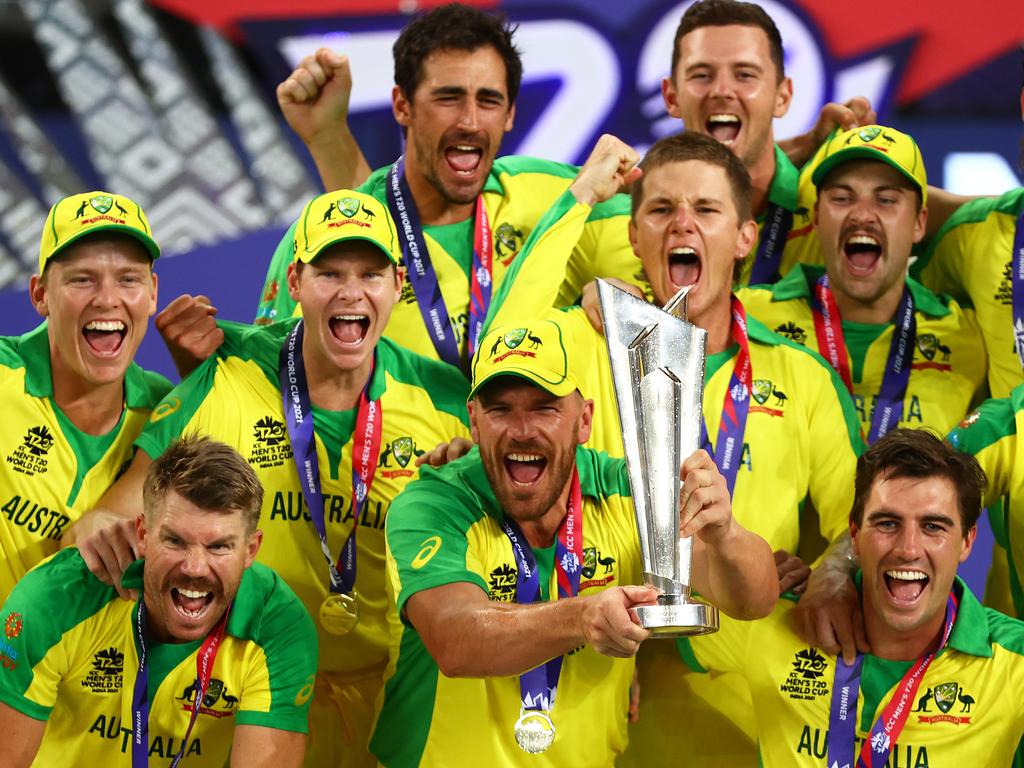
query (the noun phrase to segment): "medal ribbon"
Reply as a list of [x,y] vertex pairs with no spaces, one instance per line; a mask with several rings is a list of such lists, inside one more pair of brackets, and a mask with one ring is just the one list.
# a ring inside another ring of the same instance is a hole
[[[951,590],[947,603],[943,635],[936,648],[917,660],[904,675],[861,748],[855,768],[882,768],[886,765],[892,746],[896,743],[909,716],[911,707],[923,677],[937,653],[946,646],[956,618],[959,602]],[[863,655],[859,654],[853,665],[847,665],[841,656],[837,656],[830,710],[827,765],[849,767],[854,765],[857,711]]]
[[745,309],[737,297],[733,295],[731,301],[732,326],[731,331],[733,340],[739,347],[724,401],[716,448],[712,448],[705,420],[702,415],[701,434],[701,445],[713,457],[718,468],[726,478],[730,496],[733,494],[741,458],[752,383],[752,372]]
[[1024,367],[1024,210],[1017,220],[1015,230],[1011,271],[1013,327],[1015,347],[1023,369]]
[[[914,304],[908,288],[905,284],[901,300],[895,316],[895,326],[884,373],[868,436],[868,443],[872,444],[897,425],[902,415],[903,403],[911,371],[916,337],[916,321],[914,313]],[[837,306],[825,273],[818,280],[812,294],[812,309],[819,348],[843,378],[852,395],[852,382],[845,377],[849,375],[848,357]]]
[[[582,497],[578,471],[574,468],[570,486],[570,495],[566,513],[557,535],[555,561],[559,599],[567,599],[578,595],[583,555],[583,542]],[[528,604],[540,601],[540,584],[535,555],[517,523],[506,515],[500,524],[510,541],[517,565],[516,603]],[[563,659],[559,656],[520,675],[521,704],[525,710],[550,711],[554,701]]]
[[[428,250],[415,204],[404,175],[404,154],[396,160],[389,171],[386,195],[388,207],[398,227],[403,247],[403,259],[416,301],[435,349],[440,359],[456,367],[463,368],[461,352]],[[492,287],[493,243],[488,219],[482,196],[478,196],[475,209],[474,246],[470,279],[470,314],[467,346],[470,360],[475,350],[491,300]]]
[[[149,703],[148,692],[148,652],[149,638],[146,629],[145,599],[140,598],[136,616],[136,634],[139,644],[139,664],[133,691],[132,752],[132,768],[148,768],[149,741],[148,736]],[[197,652],[196,661],[196,680],[194,685],[195,695],[189,722],[179,750],[170,764],[170,768],[176,768],[181,761],[211,680],[215,659],[226,630],[226,622],[231,609],[230,604],[221,618],[204,640]]]
[[782,206],[772,203],[767,210],[764,224],[761,229],[757,250],[751,272],[749,284],[775,283],[780,277],[780,268],[783,253],[793,221],[793,213]]
[[345,541],[336,567],[327,540],[324,504],[320,483],[320,474],[316,450],[314,419],[302,356],[303,323],[300,319],[282,346],[279,358],[279,378],[289,438],[305,501],[320,541],[321,550],[327,562],[330,580],[329,588],[332,593],[352,593],[356,579],[355,537],[362,511],[373,481],[381,439],[381,412],[379,400],[370,401],[368,393],[372,372],[360,396],[353,437],[352,468],[353,476],[352,529]]

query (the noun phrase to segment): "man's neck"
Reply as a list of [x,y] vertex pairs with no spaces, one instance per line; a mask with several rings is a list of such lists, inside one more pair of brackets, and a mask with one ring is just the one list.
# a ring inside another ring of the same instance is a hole
[[899,282],[885,294],[872,302],[866,303],[851,297],[839,290],[835,289],[836,282],[832,279],[833,291],[840,317],[844,321],[872,324],[887,324],[893,322],[903,294],[904,284]]
[[51,371],[54,402],[60,410],[78,429],[87,434],[99,436],[109,433],[120,420],[124,405],[124,377],[110,383],[98,385],[87,382],[66,369],[59,357],[51,348]]
[[870,606],[864,605],[865,631],[872,655],[881,659],[896,661],[913,661],[936,649],[941,639],[944,628],[945,616],[944,612],[940,612],[919,629],[908,632],[897,632],[883,625],[876,615],[871,611]]
[[440,226],[464,221],[473,215],[475,202],[462,204],[448,201],[419,169],[413,152],[409,151],[406,156],[405,175],[421,224],[425,226]]
[[732,327],[731,294],[726,300],[716,302],[698,317],[692,317],[690,321],[707,332],[706,354],[713,355],[725,351],[732,343]]
[[775,147],[771,134],[765,148],[755,163],[751,166],[746,166],[751,178],[752,188],[752,209],[755,215],[761,215],[767,208],[770,190],[776,170]]
[[321,361],[309,349],[308,337],[303,340],[304,363],[311,404],[328,411],[342,411],[354,409],[358,404],[360,396],[372,372],[374,355],[370,355],[355,369],[343,370],[326,361]]

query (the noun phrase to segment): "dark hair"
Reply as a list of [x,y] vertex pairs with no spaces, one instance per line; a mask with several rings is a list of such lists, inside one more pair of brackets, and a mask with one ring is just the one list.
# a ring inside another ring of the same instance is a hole
[[875,482],[880,476],[886,479],[939,477],[948,479],[956,489],[962,526],[965,535],[976,524],[981,512],[984,491],[987,485],[986,476],[974,457],[956,450],[943,440],[926,429],[897,428],[885,434],[858,459],[855,483],[855,494],[850,516],[851,521],[859,527],[862,523],[865,505]]
[[659,140],[649,149],[639,165],[644,174],[632,186],[631,218],[635,218],[644,197],[644,181],[651,172],[665,165],[693,160],[705,162],[724,169],[728,179],[733,200],[741,223],[752,218],[752,189],[750,175],[740,159],[723,144],[712,138],[694,131],[683,131]]
[[768,39],[771,58],[776,70],[777,82],[781,82],[785,76],[783,50],[781,35],[774,22],[764,9],[755,4],[733,0],[700,0],[689,7],[682,17],[676,31],[673,43],[670,77],[674,74],[680,55],[680,44],[683,37],[690,32],[702,27],[735,25],[757,27],[764,31]]
[[191,434],[174,441],[151,465],[146,476],[143,489],[143,506],[148,520],[162,504],[165,496],[172,490],[198,508],[215,513],[241,512],[248,534],[256,530],[263,499],[263,489],[254,470],[234,448],[208,437]]
[[515,104],[522,77],[522,65],[520,54],[512,39],[516,28],[508,23],[504,15],[494,15],[456,3],[439,7],[414,20],[403,29],[393,47],[395,82],[407,99],[411,100],[423,76],[423,62],[433,52],[439,50],[473,51],[486,46],[492,46],[504,61],[509,104]]

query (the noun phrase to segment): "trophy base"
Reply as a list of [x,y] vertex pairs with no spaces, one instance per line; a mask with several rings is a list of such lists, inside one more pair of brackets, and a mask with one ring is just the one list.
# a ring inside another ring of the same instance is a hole
[[641,625],[652,633],[653,638],[664,638],[702,635],[717,632],[719,628],[718,609],[712,605],[696,602],[684,602],[680,603],[638,606],[630,609],[637,617]]

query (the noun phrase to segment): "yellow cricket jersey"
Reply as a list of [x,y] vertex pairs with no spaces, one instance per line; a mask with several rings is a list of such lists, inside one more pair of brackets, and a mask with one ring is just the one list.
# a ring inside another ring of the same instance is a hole
[[[549,206],[568,188],[578,172],[574,166],[522,156],[496,158],[482,192],[495,249],[492,270],[493,291],[502,285],[511,264]],[[611,276],[635,283],[636,263],[628,239],[629,198],[621,195],[590,210],[586,226],[568,261],[568,267],[559,286],[557,306],[574,302],[587,282],[599,276]],[[472,263],[473,218],[451,225],[423,227],[424,237],[460,350],[465,351],[465,338],[469,322],[470,288],[469,275]],[[274,322],[298,313],[297,305],[288,294],[286,280],[287,267],[293,262],[293,226],[282,239],[272,258],[257,315],[256,323]],[[426,357],[439,358],[425,324],[408,277],[385,332],[387,337]],[[359,189],[385,203],[388,166],[375,171]]]
[[[753,389],[733,501],[733,515],[743,526],[765,538],[773,548],[796,553],[801,542],[802,516],[812,508],[817,512],[819,533],[829,542],[847,530],[857,458],[863,449],[857,413],[842,381],[820,356],[766,329],[752,317],[748,320]],[[583,228],[589,210],[566,192],[548,211],[514,266],[520,273],[498,290],[487,326],[528,325],[544,318],[557,322],[570,355],[569,367],[584,396],[595,401],[593,430],[586,446],[616,456],[623,456],[621,431],[604,337],[592,327],[582,309],[547,310],[560,279],[559,269]],[[630,727],[631,744],[619,765],[653,765],[684,753],[710,767],[753,752],[751,737],[740,730],[753,721],[742,680],[721,678],[710,685],[706,677],[688,673],[676,654],[669,654],[664,644],[646,643],[638,653],[642,689],[640,722]],[[723,406],[738,348],[734,346],[707,359],[703,413],[713,446],[717,444]],[[700,723],[699,731],[673,727],[679,718]]]
[[[259,524],[265,536],[257,560],[276,570],[300,598],[318,625],[320,643],[319,671],[340,672],[357,680],[375,669],[382,673],[387,657],[384,525],[391,502],[416,475],[415,457],[454,436],[468,436],[465,407],[468,384],[454,368],[414,354],[383,338],[376,348],[377,361],[369,389],[369,397],[380,401],[382,424],[381,452],[356,536],[356,592],[360,616],[356,629],[342,638],[319,629],[319,607],[328,594],[328,571],[318,536],[306,508],[286,426],[278,380],[278,352],[296,322],[291,320],[265,327],[222,323],[226,339],[220,350],[163,399],[136,444],[154,459],[180,434],[200,433],[234,446],[255,470],[266,492]],[[352,437],[357,411],[327,411],[313,407],[328,543],[336,558],[352,528]]]
[[125,408],[117,425],[107,435],[95,436],[82,432],[66,417],[53,400],[49,339],[45,323],[21,337],[0,337],[0,399],[4,404],[4,418],[0,427],[3,435],[3,462],[0,469],[0,600],[5,600],[18,580],[29,570],[59,548],[60,538],[83,513],[90,510],[132,458],[132,443],[149,416],[151,409],[172,386],[160,375],[145,371],[133,363],[127,369],[124,382]]
[[[987,357],[980,329],[972,311],[963,308],[954,300],[936,295],[909,277],[907,283],[914,304],[916,325],[916,346],[899,427],[929,427],[942,434],[948,432],[983,396],[986,381]],[[749,313],[775,332],[820,353],[811,306],[812,291],[825,268],[797,265],[784,279],[772,286],[757,286],[741,289],[738,293]],[[886,367],[895,323],[872,324],[843,321],[842,327],[850,365],[854,401],[864,433],[868,434]]]
[[[475,584],[494,601],[514,602],[518,573],[511,544],[499,525],[503,513],[488,481],[477,450],[438,470],[428,469],[395,502],[386,528],[388,548],[388,585],[394,596],[389,616],[392,649],[387,681],[371,749],[384,766],[608,766],[626,744],[626,720],[633,659],[610,659],[585,646],[565,655],[551,713],[557,732],[552,746],[543,754],[529,755],[517,746],[512,729],[520,713],[519,676],[465,679],[443,677],[415,629],[401,618],[406,601],[417,592],[456,582]],[[641,583],[639,544],[624,462],[580,447],[575,455],[583,499],[582,530],[585,550],[579,595],[591,595],[611,586]],[[535,551],[542,583],[550,596],[558,594],[553,548]]]
[[[776,170],[768,192],[769,205],[780,206],[792,214],[792,223],[787,235],[784,249],[779,267],[779,275],[785,276],[797,263],[822,264],[818,238],[813,222],[813,213],[818,191],[809,177],[812,164],[808,164],[803,171],[799,171],[777,145],[775,151]],[[753,266],[766,226],[771,226],[766,212],[756,217],[758,226],[758,239],[743,264],[738,284],[745,285],[749,284]]]
[[992,397],[1006,397],[1013,388],[1024,381],[1021,363],[1015,348],[1012,313],[1012,256],[1015,225],[1024,207],[1024,188],[1016,188],[997,198],[981,198],[964,203],[947,221],[911,268],[911,274],[933,290],[951,295],[965,305],[973,305],[988,348],[989,358],[988,380]]
[[[0,614],[6,630],[0,641],[0,701],[29,717],[48,721],[33,765],[131,766],[133,689],[140,660],[134,626],[138,605],[119,598],[114,589],[100,582],[88,569],[76,548],[63,550],[19,581]],[[236,725],[251,725],[304,733],[316,666],[316,631],[295,595],[272,570],[256,564],[244,572],[213,667],[210,683],[184,750],[183,765],[219,767],[227,763]],[[181,747],[191,715],[196,689],[196,657],[202,641],[166,645],[151,641],[147,651],[150,765],[167,765]],[[124,585],[142,590],[143,561],[138,561],[125,572]]]
[[[885,765],[891,768],[938,768],[973,765],[1009,766],[1024,729],[1024,700],[1019,693],[1024,682],[1024,623],[983,607],[958,578],[955,588],[960,595],[959,611],[946,648],[937,655],[920,682],[917,699]],[[770,617],[754,622],[738,622],[722,616],[719,633],[678,643],[707,672],[731,671],[743,675],[749,684],[754,704],[760,765],[766,768],[820,768],[826,761],[835,658],[803,643],[793,630],[789,616],[793,603],[782,599]],[[856,745],[858,750],[912,662],[888,661],[866,654],[863,659],[860,695],[857,702]]]
[[[1024,383],[1014,388],[1008,397],[987,400],[948,435],[948,440],[956,449],[972,454],[978,461],[989,480],[984,504],[991,509],[1005,496],[999,520],[993,522],[993,528],[1000,528],[1005,538],[1006,554],[1009,565],[1009,591],[1018,617],[1024,616],[1024,573],[1021,569],[1024,564],[1024,455],[1018,455],[1020,435],[1024,435]],[[990,579],[990,588],[998,587]],[[1001,589],[1008,585],[997,585]]]

